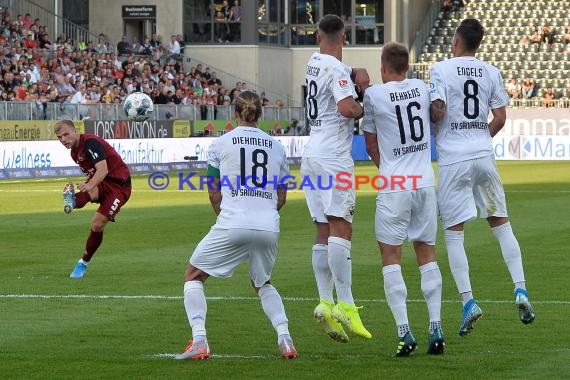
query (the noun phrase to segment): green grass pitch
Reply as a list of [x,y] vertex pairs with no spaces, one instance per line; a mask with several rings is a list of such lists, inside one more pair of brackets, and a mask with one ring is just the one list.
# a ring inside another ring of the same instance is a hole
[[[511,281],[497,244],[485,222],[480,220],[466,225],[466,248],[469,256],[474,293],[485,313],[470,336],[458,337],[461,305],[447,263],[441,230],[438,236],[437,250],[444,283],[442,314],[447,346],[444,356],[427,356],[428,319],[419,284],[419,273],[411,247],[406,243],[403,270],[408,289],[410,323],[418,342],[418,350],[410,358],[393,358],[397,343],[394,322],[384,297],[379,256],[374,236],[375,193],[370,190],[358,192],[352,252],[353,292],[361,309],[362,318],[374,337],[368,342],[351,335],[348,345],[331,341],[311,317],[318,297],[312,272],[310,251],[314,233],[302,193],[291,191],[283,211],[279,255],[272,281],[284,299],[293,337],[300,355],[297,361],[284,361],[278,354],[275,335],[247,278],[247,266],[241,266],[231,280],[208,279],[205,290],[208,301],[207,330],[213,358],[200,362],[172,360],[172,354],[180,352],[191,335],[182,302],[183,275],[190,253],[215,221],[205,192],[174,189],[151,191],[146,176],[135,176],[133,196],[118,216],[118,222],[107,227],[103,244],[95,256],[84,279],[75,281],[67,277],[81,254],[95,205],[89,205],[68,215],[63,213],[61,190],[66,180],[0,181],[0,378],[5,379],[223,379],[228,378],[273,379],[462,379],[566,378],[570,372],[570,295],[568,291],[570,218],[570,162],[499,162],[499,168],[504,182],[512,225],[522,247],[527,286],[537,314],[535,323],[526,327],[519,320],[513,301]],[[369,164],[357,165],[357,173],[374,175],[374,168]]]

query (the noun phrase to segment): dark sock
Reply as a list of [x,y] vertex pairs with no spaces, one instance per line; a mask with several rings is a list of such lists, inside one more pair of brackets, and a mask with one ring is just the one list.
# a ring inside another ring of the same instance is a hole
[[76,204],[74,208],[79,209],[83,207],[92,200],[87,192],[77,192],[75,195],[75,200]]
[[85,262],[89,262],[94,254],[101,244],[103,239],[103,231],[99,232],[95,232],[91,230],[91,231],[87,240],[84,254],[82,258]]

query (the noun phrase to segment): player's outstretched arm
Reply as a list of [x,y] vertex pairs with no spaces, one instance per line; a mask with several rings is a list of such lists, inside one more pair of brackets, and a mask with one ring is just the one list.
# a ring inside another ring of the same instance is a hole
[[211,186],[208,187],[208,189],[209,199],[212,207],[216,215],[217,215],[221,212],[221,208],[220,207],[222,199],[222,195],[220,187],[220,178],[216,177],[213,182]]

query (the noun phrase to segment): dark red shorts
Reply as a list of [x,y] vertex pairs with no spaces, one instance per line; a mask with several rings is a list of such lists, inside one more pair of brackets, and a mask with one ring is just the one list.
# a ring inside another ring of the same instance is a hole
[[115,217],[119,212],[123,205],[129,200],[131,193],[131,184],[121,184],[107,180],[103,180],[98,186],[99,197],[98,202],[100,205],[96,211],[107,217],[110,221],[114,221]]

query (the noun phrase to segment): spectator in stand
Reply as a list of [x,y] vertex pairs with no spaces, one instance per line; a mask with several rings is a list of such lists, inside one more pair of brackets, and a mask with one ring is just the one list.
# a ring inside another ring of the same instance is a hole
[[142,51],[142,46],[138,39],[138,37],[134,36],[133,37],[132,48],[132,52],[135,54],[140,54]]
[[171,35],[171,37],[170,41],[168,45],[168,49],[169,57],[174,59],[178,59],[180,56],[180,45],[176,38],[176,35]]
[[50,43],[49,37],[47,33],[45,33],[40,35],[39,44],[39,48],[44,49],[50,49],[52,46],[51,41]]
[[570,42],[570,26],[566,26],[564,35],[563,40],[564,43],[569,44]]
[[22,21],[22,24],[25,29],[29,29],[33,24],[34,23],[32,19],[30,14],[28,13],[26,13]]
[[180,55],[182,56],[184,55],[184,51],[185,45],[184,39],[181,34],[177,34],[176,36],[176,40],[178,41],[180,48]]
[[553,89],[550,85],[547,89],[543,96],[542,101],[542,106],[546,108],[550,108],[555,107],[555,95],[553,91]]
[[541,34],[537,28],[533,34],[530,39],[530,42],[534,44],[540,44],[541,42]]
[[541,42],[544,42],[550,44],[548,45],[552,45],[554,41],[554,31],[550,26],[546,25],[544,25],[541,30]]
[[154,48],[151,44],[149,38],[145,38],[141,47],[140,53],[141,55],[150,56],[153,54]]
[[228,32],[226,37],[225,42],[233,41],[231,31],[231,29],[228,22],[230,20],[231,12],[231,8],[227,0],[224,0],[222,3],[221,11],[223,15],[225,22],[227,26],[227,30]]
[[128,40],[127,36],[123,36],[121,40],[117,44],[117,50],[118,54],[123,55],[128,55],[132,53],[133,52],[132,47],[132,46]]
[[84,103],[85,97],[87,93],[87,90],[85,86],[84,85],[80,85],[78,90],[72,97],[70,101],[71,104],[77,104]]
[[27,35],[23,42],[24,43],[24,47],[28,49],[34,49],[38,47],[39,45],[38,41],[35,40],[33,32],[29,31],[28,33],[27,31]]
[[506,90],[510,98],[515,99],[519,99],[521,95],[521,87],[516,78],[512,77],[510,81],[506,86]]
[[100,33],[98,37],[98,42],[96,46],[97,51],[101,54],[105,54],[110,52],[110,47],[105,34],[101,33]]
[[83,36],[80,35],[78,38],[77,45],[76,43],[76,48],[78,51],[82,51],[87,49],[87,45],[85,41],[84,40]]
[[160,46],[162,45],[160,38],[156,33],[153,33],[151,37],[150,43],[153,48],[156,49]]
[[241,22],[240,24],[241,16],[241,9],[239,0],[234,0],[234,5],[231,7],[229,19],[233,23],[230,23],[230,33],[232,37],[232,42],[239,42],[241,38]]
[[523,99],[529,99],[533,97],[534,95],[535,86],[534,82],[531,78],[527,77],[528,78],[525,78],[523,82],[521,92],[522,90],[522,95]]
[[220,43],[227,42],[229,34],[230,34],[229,27],[224,16],[223,12],[220,10],[215,13],[215,24],[214,28],[216,40]]

